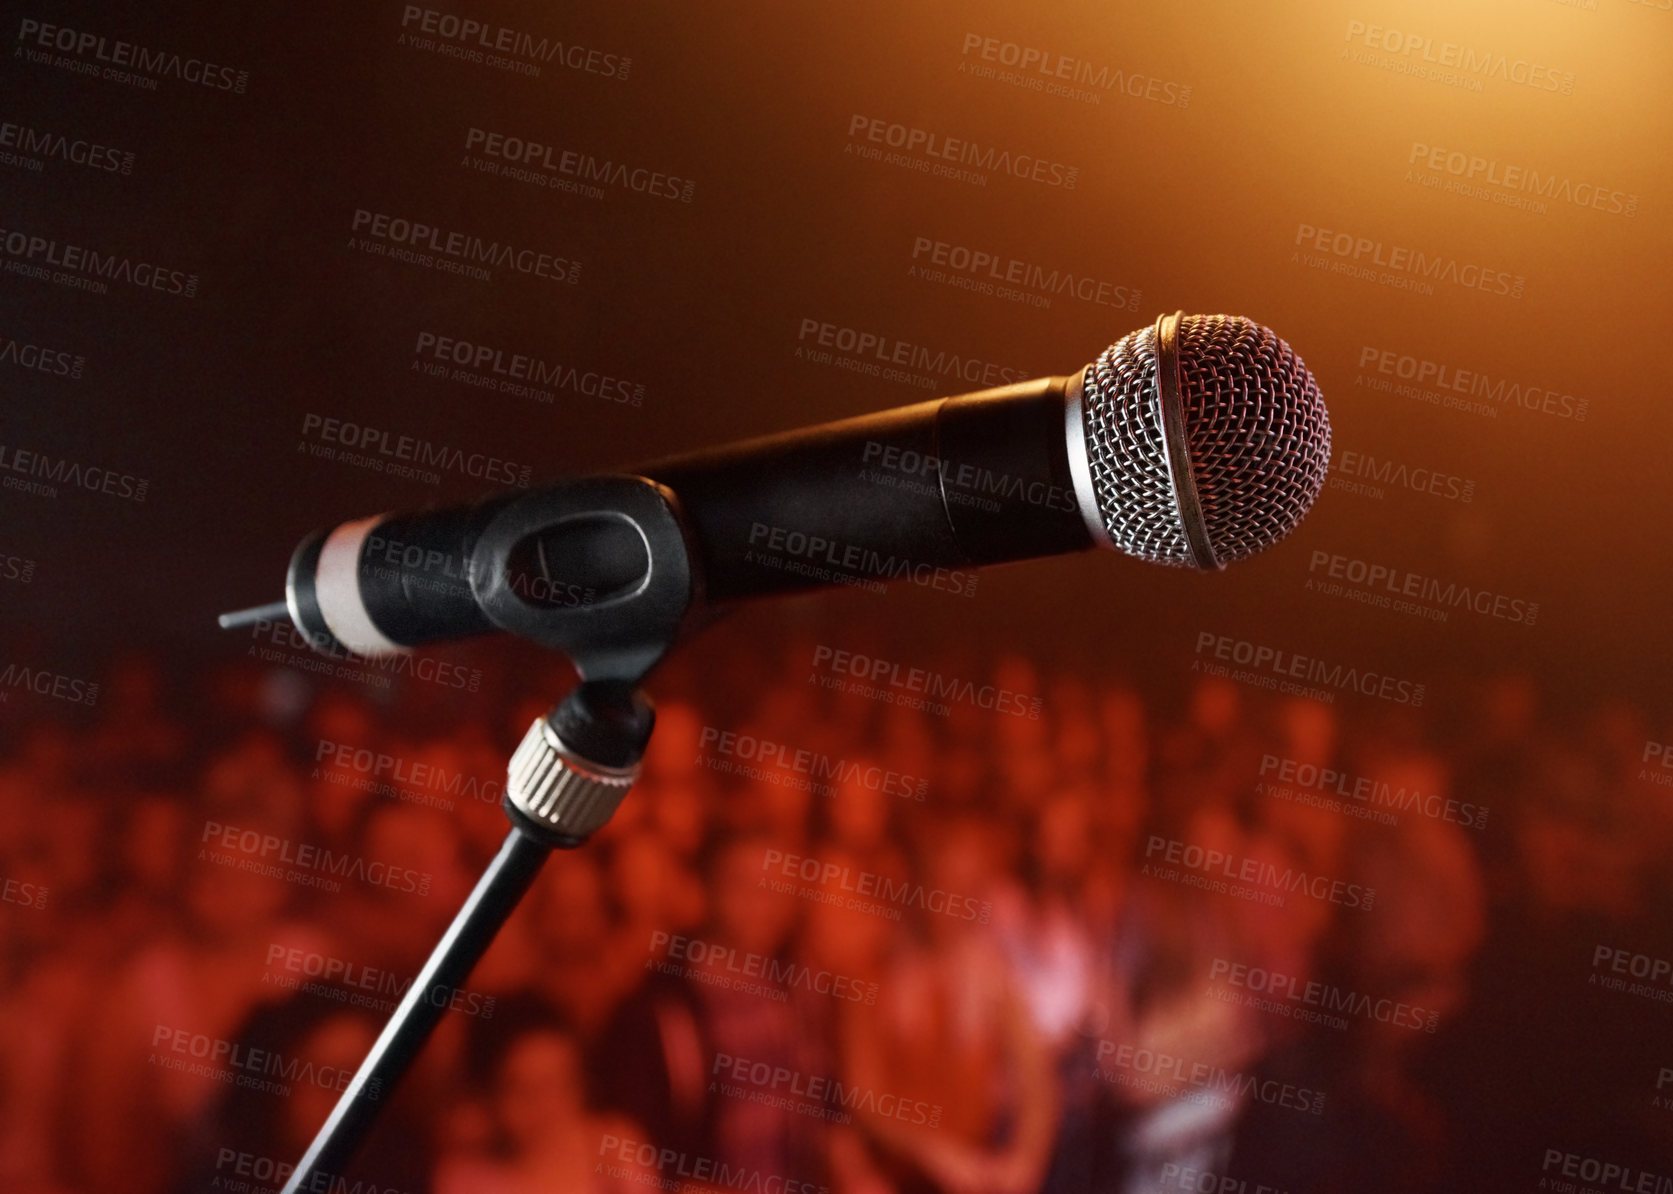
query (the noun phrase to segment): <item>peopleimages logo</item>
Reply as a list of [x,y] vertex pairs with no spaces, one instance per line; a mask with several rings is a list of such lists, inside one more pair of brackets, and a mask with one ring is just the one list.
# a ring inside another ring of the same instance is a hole
[[1169,1161],[1163,1164],[1158,1185],[1162,1187],[1171,1187],[1193,1194],[1290,1194],[1281,1187],[1217,1172]]
[[[878,873],[769,848],[763,855],[762,871],[777,872],[783,879],[819,885],[823,902],[853,906],[844,902],[844,892],[860,900],[877,900],[901,909],[911,908],[960,920],[982,924],[991,922],[991,902],[926,886],[909,879],[896,880]],[[782,894],[806,895],[792,887],[775,882],[768,885]]]
[[605,185],[652,197],[687,203],[693,202],[695,181],[609,159],[601,159],[583,151],[555,147],[541,141],[470,127],[465,137],[466,164],[487,173],[603,199]]
[[49,892],[47,888],[36,883],[6,877],[0,880],[0,902],[40,911],[46,908]]
[[[1341,596],[1368,605],[1424,617],[1433,621],[1446,621],[1450,610],[1465,610],[1486,617],[1531,627],[1536,623],[1540,607],[1538,602],[1452,581],[1445,581],[1391,565],[1364,560],[1316,548],[1311,554],[1305,588],[1329,596]],[[1338,581],[1365,588],[1351,590]]]
[[25,691],[33,694],[90,706],[96,703],[101,688],[98,683],[40,668],[34,668],[8,661],[0,672],[0,701],[7,701],[13,691]]
[[838,583],[855,582],[864,587],[889,581],[906,581],[919,587],[969,598],[975,596],[979,576],[974,570],[952,569],[882,552],[864,544],[846,543],[796,529],[756,522],[751,525],[744,561]]
[[[1218,1066],[1131,1044],[1107,1040],[1098,1041],[1096,1076],[1105,1081],[1155,1093],[1178,1094],[1179,1101],[1223,1108],[1245,1099],[1316,1115],[1323,1115],[1325,1093],[1271,1079],[1262,1080],[1254,1074],[1228,1070]],[[1180,1093],[1180,1086],[1195,1089]]]
[[540,357],[429,331],[421,331],[417,337],[413,368],[422,373],[549,404],[554,403],[558,390],[637,408],[643,405],[646,385],[630,381],[599,370],[586,370],[567,363],[548,361]]
[[[173,79],[215,90],[244,94],[248,81],[248,71],[167,50],[156,49],[95,33],[42,22],[33,18],[22,18],[17,36],[24,59],[155,91],[160,80]],[[50,51],[56,51],[65,57],[53,58]]]
[[[1147,841],[1140,873],[1168,880],[1183,881],[1190,885],[1271,905],[1284,906],[1282,896],[1298,894],[1343,907],[1369,911],[1375,903],[1375,889],[1366,886],[1251,857],[1241,857],[1222,850],[1150,834]],[[1183,869],[1206,878],[1206,883],[1164,870],[1163,866]],[[1265,889],[1264,895],[1281,898],[1256,898],[1264,894],[1248,889]]]
[[1330,487],[1381,500],[1385,495],[1385,487],[1407,490],[1411,492],[1463,503],[1471,502],[1475,493],[1476,482],[1439,469],[1352,450],[1344,449],[1336,453],[1331,466]]
[[971,32],[963,36],[959,71],[1047,94],[1093,104],[1101,103],[1102,93],[1115,93],[1126,97],[1184,109],[1189,106],[1192,92],[1191,86],[1039,48]]
[[834,673],[830,680],[849,678],[855,683],[827,683],[823,685],[913,708],[923,707],[944,716],[947,701],[956,701],[994,712],[1039,721],[1044,700],[990,684],[980,685],[973,681],[917,667],[904,667],[898,662],[819,644],[815,648],[812,667]]
[[[403,976],[391,971],[284,944],[271,942],[267,948],[262,982],[386,1013],[392,1013],[416,981],[416,975]],[[488,1020],[493,1016],[497,998],[438,982],[425,989],[421,998],[433,1006]]]
[[[1409,171],[1406,179],[1436,186],[1445,191],[1510,206],[1526,207],[1544,214],[1545,200],[1627,217],[1636,217],[1641,196],[1596,182],[1576,182],[1570,178],[1520,164],[1509,164],[1472,152],[1413,141],[1408,158],[1408,166],[1421,168]],[[1421,170],[1435,171],[1434,175],[1425,176]]]
[[86,363],[86,357],[68,350],[50,347],[29,341],[22,341],[0,334],[0,363],[53,376],[76,380],[81,377]]
[[792,991],[798,989],[842,1001],[875,1005],[879,984],[828,971],[815,969],[791,959],[781,959],[663,930],[654,930],[649,948],[651,955],[663,954],[663,962],[647,962],[647,968],[707,985],[760,996],[776,1002],[787,1002]]
[[[1080,507],[1071,489],[1034,478],[1029,480],[1009,473],[998,473],[987,467],[870,440],[863,447],[861,479],[884,483],[883,474],[924,484],[923,493],[942,493],[949,505],[969,505],[996,514],[1004,501],[1072,513]],[[908,488],[904,483],[895,487]]]
[[390,475],[410,475],[433,484],[440,481],[436,469],[456,472],[477,481],[506,487],[527,488],[533,468],[482,453],[466,453],[461,449],[335,417],[306,412],[301,426],[302,448],[319,457],[375,469]]
[[[717,763],[731,760],[760,765],[747,770],[779,769],[810,778],[807,788],[827,794],[836,794],[835,784],[858,784],[868,790],[891,796],[922,802],[928,789],[928,781],[873,764],[864,765],[815,751],[704,725],[700,735],[699,749],[712,750],[724,758],[712,760]],[[716,770],[742,770],[734,767],[715,767]]]
[[1308,251],[1304,265],[1423,294],[1434,294],[1434,283],[1449,284],[1495,296],[1522,299],[1526,285],[1526,277],[1501,269],[1405,245],[1389,244],[1380,239],[1303,222],[1298,224],[1291,261],[1301,259],[1301,249]]
[[260,660],[337,678],[389,688],[397,676],[474,692],[479,691],[483,676],[479,668],[467,667],[432,654],[402,651],[376,655],[359,655],[344,648],[328,634],[304,634],[287,618],[257,620],[251,627],[252,644],[245,654]]
[[0,122],[0,162],[37,172],[42,170],[46,161],[55,160],[85,167],[100,172],[131,174],[135,160],[134,152],[117,149],[91,140],[7,120]]
[[58,485],[70,486],[112,497],[144,503],[151,483],[148,479],[98,466],[90,465],[65,457],[54,457],[42,452],[13,445],[0,444],[0,488],[53,499],[58,496]]
[[[363,582],[370,577],[388,581],[411,593],[426,591],[444,594],[449,600],[464,596],[470,588],[474,559],[462,554],[462,547],[446,552],[427,543],[410,542],[388,536],[379,527],[367,535],[361,558]],[[547,575],[517,572],[509,578],[508,589],[531,605],[564,608],[590,607],[598,598],[597,587]]]
[[[849,327],[805,316],[800,324],[796,357],[818,363],[836,363],[838,367],[930,389],[945,380],[990,388],[1028,378],[1024,370],[942,350],[933,352],[928,347],[876,332]],[[817,349],[833,350],[857,358],[852,365],[844,365],[827,353],[815,355]],[[924,371],[919,374],[906,373],[888,366]]]
[[[151,1062],[167,1068],[189,1072],[241,1087],[289,1096],[292,1092],[291,1083],[304,1083],[341,1094],[355,1074],[353,1070],[315,1062],[180,1028],[159,1024],[153,1029]],[[377,1099],[381,1086],[375,1078],[368,1087],[368,1097]]]
[[1648,740],[1645,744],[1641,760],[1641,769],[1638,775],[1638,779],[1660,786],[1673,786],[1673,745]]
[[[294,1173],[294,1161],[221,1146],[217,1153],[215,1178],[208,1188],[228,1191],[232,1194],[274,1194]],[[411,1194],[406,1191],[359,1178],[353,1180],[315,1168],[301,1188],[302,1194]],[[273,1183],[273,1189],[252,1185],[250,1179],[260,1183]]]
[[833,1077],[796,1071],[784,1066],[718,1052],[711,1066],[711,1080],[718,1084],[723,1095],[834,1122],[850,1124],[855,1110],[931,1129],[938,1127],[944,1110],[941,1106],[852,1085]]
[[1358,20],[1349,20],[1345,40],[1393,57],[1381,58],[1375,53],[1354,60],[1382,66],[1396,73],[1413,74],[1474,91],[1482,91],[1484,82],[1497,81],[1570,96],[1576,83],[1573,72],[1507,54],[1496,49],[1444,41],[1437,44],[1433,38]]
[[1104,306],[1125,311],[1138,311],[1143,294],[1138,288],[1056,267],[1050,268],[983,248],[974,247],[917,235],[914,239],[907,276],[1047,310],[1053,298],[1065,297],[1096,306]]
[[1280,1014],[1309,1022],[1339,1021],[1329,1026],[1347,1028],[1346,1015],[1432,1034],[1437,1030],[1440,1013],[1390,997],[1375,997],[1322,982],[1216,957],[1210,964],[1210,979],[1249,994],[1241,1002],[1258,1010],[1273,1010],[1261,1004],[1278,1001]]
[[[1205,630],[1198,633],[1192,670],[1202,671],[1288,694],[1321,697],[1327,703],[1334,703],[1334,693],[1328,690],[1350,691],[1416,707],[1424,703],[1426,683],[1396,677],[1374,669],[1363,669]],[[1232,673],[1226,664],[1235,665],[1247,671]],[[1323,686],[1312,690],[1302,683]]]
[[[352,878],[373,886],[428,897],[433,883],[431,874],[377,860],[370,861],[358,856],[307,843],[298,843],[272,834],[207,820],[200,835],[200,859],[335,892],[341,889],[335,878]],[[215,854],[215,850],[229,850],[230,854]]]
[[[1590,400],[1549,388],[1425,358],[1412,353],[1366,345],[1360,351],[1355,386],[1384,391],[1495,418],[1502,407],[1511,406],[1575,422],[1586,421]],[[1396,382],[1411,383],[1400,387]]]
[[1259,773],[1266,781],[1256,790],[1281,795],[1290,794],[1274,787],[1273,780],[1306,791],[1339,797],[1352,804],[1387,813],[1412,813],[1478,830],[1485,828],[1489,810],[1485,806],[1366,776],[1361,776],[1270,754],[1262,756]]
[[[1057,189],[1075,189],[1080,167],[962,138],[857,113],[850,118],[847,132],[851,139],[845,152],[855,152],[860,156],[985,186],[987,175],[979,172],[995,172]],[[900,152],[885,157],[878,145]]]
[[1665,1004],[1673,1003],[1673,960],[1600,943],[1593,951],[1590,985],[1597,985],[1614,992],[1629,994]]
[[[1558,1149],[1550,1148],[1545,1151],[1541,1171],[1587,1183],[1592,1189],[1622,1192],[1626,1194],[1673,1194],[1673,1177],[1644,1169]],[[1565,1184],[1552,1184],[1549,1188],[1556,1191],[1571,1191],[1581,1189],[1571,1181]],[[1547,1179],[1541,1179],[1541,1188],[1546,1188]]]
[[[316,746],[316,764],[324,763],[333,770],[327,782],[344,782],[358,789],[391,796],[408,802],[452,809],[452,802],[408,789],[421,789],[498,806],[503,793],[503,782],[497,779],[483,780],[439,765],[416,762],[397,756],[346,743],[323,739]],[[317,765],[313,776],[320,779],[323,771]]]
[[103,295],[109,293],[111,281],[187,299],[197,297],[198,275],[143,259],[60,241],[51,237],[0,228],[0,252],[5,256],[5,272]]
[[700,1183],[689,1187],[694,1191],[718,1187],[744,1194],[830,1194],[830,1187],[715,1159],[610,1134],[601,1135],[598,1156],[606,1159],[602,1166],[603,1174],[614,1179],[650,1185],[659,1190],[678,1192],[687,1189],[687,1183]]
[[397,44],[537,78],[544,64],[554,64],[578,72],[623,81],[627,79],[633,62],[630,57],[486,22],[416,5],[407,5],[403,8]]
[[487,267],[506,268],[523,275],[557,283],[577,284],[582,263],[560,254],[526,248],[457,231],[452,231],[400,216],[356,208],[350,231],[366,235],[351,238],[350,247],[404,262],[468,276],[483,282],[493,278]]
[[33,581],[38,563],[33,559],[13,554],[0,550],[0,580],[28,584]]

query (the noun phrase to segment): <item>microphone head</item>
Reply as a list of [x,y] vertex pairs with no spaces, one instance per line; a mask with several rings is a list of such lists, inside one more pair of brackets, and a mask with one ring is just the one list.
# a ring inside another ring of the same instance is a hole
[[1330,459],[1330,425],[1319,387],[1299,357],[1272,331],[1245,318],[1221,315],[1185,316],[1175,313],[1112,344],[1082,376],[1079,418],[1097,519],[1093,532],[1121,551],[1148,561],[1213,570],[1262,550],[1289,534],[1309,511],[1325,481]]

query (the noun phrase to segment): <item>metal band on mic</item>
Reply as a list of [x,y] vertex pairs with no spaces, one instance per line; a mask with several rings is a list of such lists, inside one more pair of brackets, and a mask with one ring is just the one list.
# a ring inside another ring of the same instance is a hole
[[1195,567],[1207,571],[1218,571],[1224,566],[1215,557],[1191,463],[1180,377],[1179,334],[1183,311],[1159,317],[1155,326],[1157,389],[1167,466],[1189,552]]

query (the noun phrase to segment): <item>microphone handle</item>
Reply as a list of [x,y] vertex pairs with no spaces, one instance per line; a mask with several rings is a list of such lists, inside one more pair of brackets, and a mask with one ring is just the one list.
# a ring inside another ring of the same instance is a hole
[[292,555],[286,579],[286,604],[293,623],[316,650],[334,655],[347,651],[370,656],[383,655],[428,642],[468,636],[493,630],[470,585],[470,559],[484,528],[514,497],[499,495],[474,504],[370,517],[315,531],[302,540]]
[[1043,378],[693,452],[645,465],[628,476],[587,478],[493,496],[469,505],[377,516],[317,531],[295,549],[287,578],[286,605],[296,626],[322,651],[385,654],[433,641],[534,625],[539,617],[565,626],[566,642],[587,637],[589,624],[606,620],[621,623],[611,634],[628,635],[635,593],[657,562],[683,556],[673,574],[659,573],[659,618],[697,595],[712,603],[835,584],[874,586],[901,580],[956,593],[969,591],[979,566],[1087,549],[1097,517],[1082,450],[1078,475],[1070,453],[1079,439],[1079,376]]
[[642,466],[637,471],[671,489],[693,534],[708,598],[721,601],[830,584],[859,584],[903,580],[957,591],[979,566],[1087,549],[1093,544],[1070,459],[1069,389],[1078,390],[1079,376],[1042,378],[695,452]]

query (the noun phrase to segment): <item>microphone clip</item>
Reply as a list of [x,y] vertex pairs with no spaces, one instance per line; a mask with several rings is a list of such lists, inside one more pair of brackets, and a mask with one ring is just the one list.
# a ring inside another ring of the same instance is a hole
[[669,651],[699,596],[700,584],[674,492],[643,477],[622,475],[589,478],[532,491],[501,505],[481,531],[471,553],[469,574],[472,593],[485,617],[500,629],[564,652],[584,679],[637,683]]

